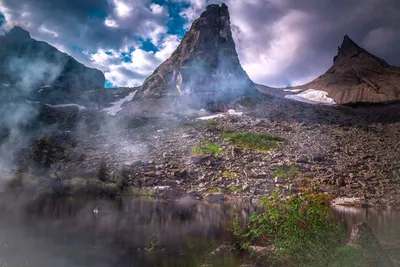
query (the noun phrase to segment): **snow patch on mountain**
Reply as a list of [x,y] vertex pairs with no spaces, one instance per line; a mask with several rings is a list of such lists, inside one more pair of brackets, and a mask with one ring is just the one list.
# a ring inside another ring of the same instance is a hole
[[55,105],[49,104],[44,104],[47,106],[54,108],[72,107],[78,107],[79,111],[87,109],[85,108],[87,107],[76,104],[71,103],[69,104],[59,104]]
[[122,106],[123,104],[127,102],[132,101],[137,91],[137,90],[127,95],[126,97],[119,100],[110,104],[113,106],[106,108],[105,108],[102,110],[112,116],[116,115],[119,111],[123,109]]
[[309,89],[306,90],[298,94],[292,95],[286,95],[285,98],[290,99],[296,101],[303,102],[311,104],[319,104],[332,105],[336,105],[336,103],[333,99],[329,97],[327,92],[319,90]]
[[226,116],[227,115],[231,115],[242,116],[243,114],[243,112],[236,112],[235,110],[231,109],[230,109],[226,112],[228,113],[221,113],[208,116],[205,116],[197,118],[199,120],[209,120],[217,118]]

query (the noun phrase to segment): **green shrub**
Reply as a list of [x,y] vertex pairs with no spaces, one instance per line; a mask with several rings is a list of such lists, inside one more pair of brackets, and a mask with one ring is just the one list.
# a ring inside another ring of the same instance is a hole
[[265,154],[268,150],[281,147],[284,140],[282,138],[276,137],[266,133],[257,133],[243,132],[241,133],[224,133],[224,137],[232,142],[235,146],[245,148],[254,149],[260,152],[264,152]]
[[275,263],[284,265],[289,264],[292,266],[324,266],[333,261],[337,248],[343,240],[344,236],[344,227],[339,223],[328,220],[328,201],[326,195],[309,193],[299,196],[294,196],[286,200],[279,199],[279,191],[275,190],[270,196],[265,196],[261,203],[262,212],[258,212],[251,216],[246,230],[242,229],[237,222],[235,222],[234,231],[235,236],[240,238],[242,247],[249,249],[251,245],[256,245],[266,247],[274,247],[271,251],[264,254]]
[[192,148],[192,155],[195,156],[201,156],[214,155],[216,156],[222,153],[222,149],[221,148],[217,143],[209,141],[210,140],[205,139],[201,141],[199,145]]

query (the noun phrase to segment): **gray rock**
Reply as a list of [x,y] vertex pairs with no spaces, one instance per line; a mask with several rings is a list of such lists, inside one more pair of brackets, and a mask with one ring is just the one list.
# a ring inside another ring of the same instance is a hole
[[309,160],[308,157],[307,157],[303,155],[301,156],[299,156],[296,161],[296,162],[301,163],[308,163]]

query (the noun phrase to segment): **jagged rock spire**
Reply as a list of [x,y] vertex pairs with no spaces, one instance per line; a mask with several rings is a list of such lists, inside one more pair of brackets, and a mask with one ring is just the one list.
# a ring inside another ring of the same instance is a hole
[[368,59],[372,59],[374,60],[369,63],[371,64],[384,65],[388,65],[385,61],[371,54],[367,51],[361,47],[355,42],[347,35],[345,35],[342,42],[341,46],[338,47],[338,53],[336,57],[335,55],[334,62],[335,64],[338,59],[339,61],[338,63],[342,62],[343,63],[349,63],[350,58],[354,61],[358,59],[362,59],[366,60]]
[[370,53],[360,46],[346,35],[341,45],[338,49],[338,53],[334,58],[334,62],[327,72],[306,85],[295,87],[301,89],[314,89],[328,92],[329,96],[334,99],[336,103],[341,104],[363,102],[384,102],[400,100],[400,68],[391,66],[384,60]]
[[169,58],[158,67],[151,76],[146,79],[143,85],[137,94],[137,98],[157,98],[167,96],[176,96],[200,94],[212,94],[220,98],[234,94],[243,94],[246,90],[250,90],[253,84],[241,66],[236,51],[230,25],[230,18],[228,7],[224,4],[220,5],[214,4],[208,6],[198,19],[194,21],[190,29],[186,34],[178,47]]

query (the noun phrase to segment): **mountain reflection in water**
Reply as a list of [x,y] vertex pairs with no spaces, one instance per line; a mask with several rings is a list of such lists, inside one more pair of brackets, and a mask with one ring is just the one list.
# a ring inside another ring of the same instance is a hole
[[[0,218],[0,266],[15,267],[25,266],[36,267],[92,267],[109,267],[113,266],[130,267],[161,267],[200,266],[207,261],[207,255],[222,244],[230,242],[232,236],[229,232],[235,214],[239,214],[243,220],[247,220],[249,215],[254,211],[254,206],[210,205],[186,199],[173,203],[134,198],[121,198],[113,200],[66,197],[45,197],[33,200],[21,199],[0,199],[0,210],[3,214]],[[396,266],[399,262],[398,257],[400,234],[400,213],[393,211],[383,211],[344,207],[334,207],[332,211],[336,219],[345,222],[349,229],[354,223],[365,221],[370,225],[384,248],[390,255]],[[243,259],[235,258],[229,260],[228,266],[239,266]]]
[[[0,219],[0,266],[38,266],[42,267],[53,266],[63,267],[94,266],[98,267],[121,266],[200,266],[204,261],[207,255],[222,243],[229,241],[230,234],[225,230],[231,227],[234,208],[230,206],[202,204],[191,200],[183,200],[177,203],[172,203],[153,201],[142,199],[121,198],[113,201],[100,199],[92,200],[68,197],[51,198],[47,197],[20,205],[11,202],[1,203],[2,215]],[[246,217],[249,212],[242,210],[242,216]]]

